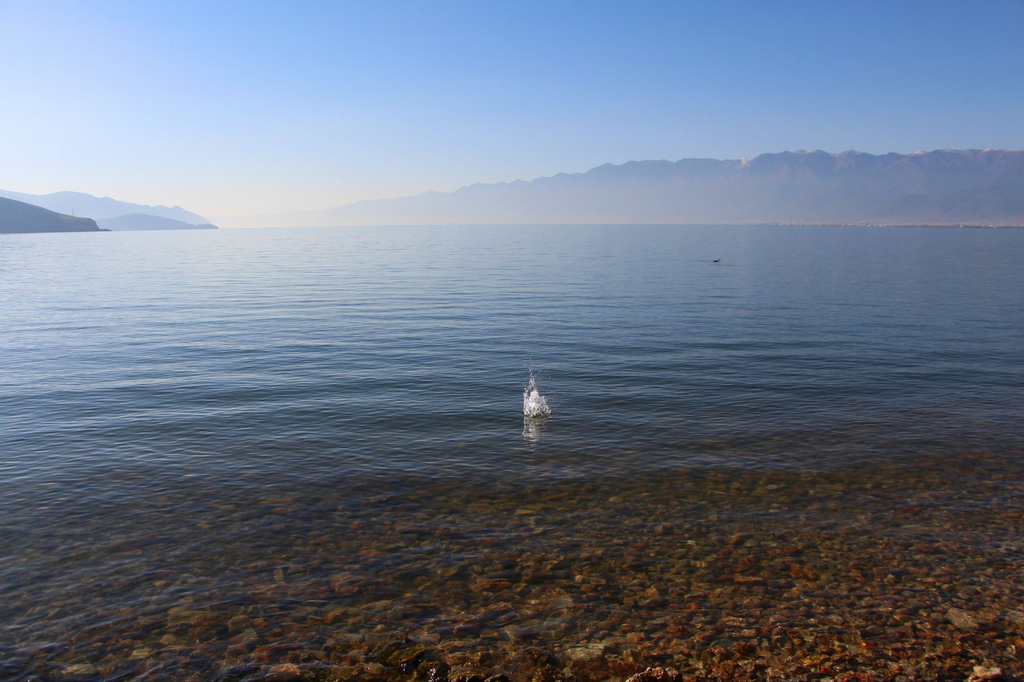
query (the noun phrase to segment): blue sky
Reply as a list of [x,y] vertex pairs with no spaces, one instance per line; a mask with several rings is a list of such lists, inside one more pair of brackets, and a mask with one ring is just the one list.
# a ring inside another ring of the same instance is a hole
[[0,0],[0,188],[38,193],[69,189],[146,203],[179,204],[210,217],[324,208],[360,199],[451,189],[470,183],[529,178],[637,159],[699,157],[734,158],[790,149],[909,151],[942,148],[1024,147],[1024,2],[523,2],[201,2]]

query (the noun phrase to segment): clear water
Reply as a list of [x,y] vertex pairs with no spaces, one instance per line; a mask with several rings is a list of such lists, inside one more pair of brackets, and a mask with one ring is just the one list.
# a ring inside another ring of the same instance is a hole
[[[0,632],[21,642],[66,642],[76,628],[28,607],[60,599],[86,604],[172,606],[179,599],[220,604],[231,581],[274,557],[288,539],[330,531],[339,520],[323,511],[377,504],[382,515],[411,499],[429,511],[436,490],[520,491],[691,471],[783,475],[836,470],[865,472],[895,463],[912,468],[980,452],[1001,458],[998,469],[1017,467],[1023,443],[1024,231],[810,227],[530,227],[514,226],[28,235],[0,236],[0,582],[26,601],[1,608]],[[518,404],[531,367],[554,414],[546,420],[525,420]],[[210,577],[203,587],[169,593],[139,577],[155,570]],[[255,502],[284,495],[296,517],[286,527],[273,524]],[[234,563],[207,567],[198,555],[229,545]],[[74,591],[83,579],[109,586],[87,595]],[[138,581],[114,588],[103,582],[120,573]],[[128,541],[153,548],[125,554]]]
[[[133,486],[107,477],[138,469],[174,478],[204,471],[233,486],[244,473],[294,477],[422,475],[589,476],[641,466],[824,466],[835,460],[896,456],[925,442],[988,443],[1019,438],[1024,368],[1018,357],[1024,332],[1024,231],[766,227],[469,227],[29,236],[0,241],[0,424],[4,453],[0,476],[23,492],[51,482],[79,496],[133,494]],[[527,449],[517,402],[532,364],[558,412],[540,440]],[[538,472],[522,466],[524,459],[547,464]]]

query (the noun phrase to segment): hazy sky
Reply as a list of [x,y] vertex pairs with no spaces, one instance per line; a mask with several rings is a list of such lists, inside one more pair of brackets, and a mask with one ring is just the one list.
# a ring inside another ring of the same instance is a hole
[[534,177],[636,159],[699,157],[733,158],[789,149],[859,150],[872,152],[991,147],[1024,148],[1024,2],[698,2],[438,2],[201,2],[0,0],[0,189],[41,193],[66,189],[146,203],[179,204],[210,217],[328,207],[360,199],[453,189],[466,184]]

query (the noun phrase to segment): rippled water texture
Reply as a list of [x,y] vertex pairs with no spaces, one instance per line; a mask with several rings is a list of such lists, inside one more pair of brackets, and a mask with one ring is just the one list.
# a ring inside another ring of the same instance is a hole
[[[397,637],[425,648],[416,661],[515,671],[522,646],[540,646],[552,671],[574,667],[580,679],[619,677],[659,660],[686,669],[732,662],[734,677],[758,675],[754,657],[790,671],[827,636],[861,657],[843,665],[877,669],[873,646],[913,619],[929,624],[930,638],[908,629],[903,657],[945,666],[1015,659],[1020,588],[1024,374],[1024,231],[807,227],[657,227],[607,226],[265,230],[0,236],[0,678],[34,674],[59,678],[260,679],[275,665],[315,666],[320,678],[411,676],[377,650]],[[532,367],[553,416],[526,420],[519,405]],[[769,619],[791,605],[790,625],[820,629],[783,644]],[[975,654],[928,654],[928,641],[952,645],[963,632],[976,633]],[[836,607],[835,622],[816,621],[811,596]]]

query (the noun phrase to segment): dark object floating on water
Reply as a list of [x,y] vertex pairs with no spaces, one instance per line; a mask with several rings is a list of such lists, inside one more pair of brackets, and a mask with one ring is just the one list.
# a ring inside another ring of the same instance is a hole
[[720,259],[715,259],[714,258],[713,263],[719,263],[721,259],[719,258]]

